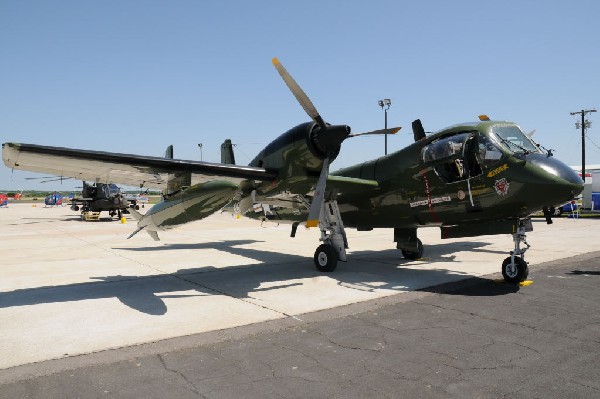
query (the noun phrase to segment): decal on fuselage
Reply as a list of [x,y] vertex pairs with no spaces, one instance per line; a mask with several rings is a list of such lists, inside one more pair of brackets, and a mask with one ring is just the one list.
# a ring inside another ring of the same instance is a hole
[[502,172],[508,169],[508,164],[504,164],[488,172],[487,176],[488,178],[493,177]]
[[426,206],[427,205],[432,204],[436,204],[444,202],[450,202],[451,198],[448,196],[442,196],[444,197],[439,197],[423,200],[412,202],[410,203],[410,207]]
[[503,179],[496,180],[494,186],[495,189],[498,195],[504,196],[508,194],[509,187],[510,185],[506,178],[501,178]]

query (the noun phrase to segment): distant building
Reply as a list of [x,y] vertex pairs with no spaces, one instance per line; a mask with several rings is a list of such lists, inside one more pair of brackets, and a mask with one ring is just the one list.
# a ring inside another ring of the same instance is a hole
[[[592,164],[590,165],[585,165],[585,174],[586,172],[585,185],[584,190],[582,194],[582,202],[583,208],[587,209],[600,210],[593,206],[592,193],[600,193],[600,164]],[[581,175],[581,165],[570,166],[575,170]]]

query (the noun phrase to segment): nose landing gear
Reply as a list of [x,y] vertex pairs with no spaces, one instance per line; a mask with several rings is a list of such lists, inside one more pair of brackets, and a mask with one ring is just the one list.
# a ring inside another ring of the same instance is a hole
[[322,272],[331,272],[335,270],[338,260],[342,261],[346,261],[346,251],[348,244],[343,223],[336,200],[323,201],[321,213],[320,214],[319,226],[321,233],[320,241],[324,242],[317,249],[314,255],[314,262],[317,269]]
[[[502,273],[504,280],[508,283],[517,284],[524,281],[528,276],[529,272],[528,265],[524,258],[525,253],[530,247],[526,240],[526,231],[533,231],[530,219],[522,219],[518,221],[517,232],[512,234],[514,243],[514,250],[510,252],[510,256],[505,259],[502,264]],[[521,242],[527,247],[521,248]]]

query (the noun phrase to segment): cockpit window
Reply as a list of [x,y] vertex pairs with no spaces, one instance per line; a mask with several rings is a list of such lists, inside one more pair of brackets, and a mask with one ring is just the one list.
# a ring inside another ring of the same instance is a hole
[[466,179],[477,175],[481,173],[481,169],[474,156],[472,157],[473,151],[468,149],[474,147],[468,143],[472,142],[473,134],[469,132],[465,132],[442,138],[431,143],[422,149],[422,158],[424,162],[432,164],[435,171],[443,182],[450,183]]
[[478,148],[479,158],[484,168],[489,167],[497,163],[501,158],[503,154],[496,144],[493,143],[489,138],[484,135],[480,134],[478,137]]
[[438,161],[439,160],[457,155],[462,155],[464,144],[470,136],[468,132],[459,134],[444,138],[438,140],[425,147],[424,147],[422,155],[424,162]]
[[539,152],[537,147],[520,129],[520,128],[514,125],[499,125],[493,127],[492,131],[499,139],[501,143],[514,153],[521,152],[529,153],[530,152]]

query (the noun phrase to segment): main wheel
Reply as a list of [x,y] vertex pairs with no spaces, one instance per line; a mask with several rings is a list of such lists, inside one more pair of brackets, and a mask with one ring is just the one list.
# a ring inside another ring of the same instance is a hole
[[321,244],[315,252],[314,257],[314,262],[317,269],[322,272],[332,272],[336,269],[338,257],[336,252],[332,246],[328,244]]
[[424,252],[424,248],[422,243],[420,239],[417,238],[417,250],[416,252],[412,251],[408,251],[403,249],[401,250],[402,254],[405,259],[414,260],[416,260],[422,258]]
[[562,206],[558,206],[560,207],[555,207],[550,210],[552,215],[555,216],[561,216],[563,212],[563,210]]
[[507,257],[503,262],[502,267],[502,274],[506,282],[515,284],[519,283],[523,281],[528,277],[529,271],[527,263],[519,256],[514,256],[514,263],[511,263],[511,257]]

